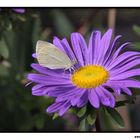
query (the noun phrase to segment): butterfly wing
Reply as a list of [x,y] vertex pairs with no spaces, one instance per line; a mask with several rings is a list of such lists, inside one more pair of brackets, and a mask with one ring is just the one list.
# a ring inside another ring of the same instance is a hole
[[51,69],[56,69],[65,68],[67,69],[71,67],[72,65],[72,63],[68,56],[62,51],[58,48],[52,44],[44,41],[38,41],[37,44],[36,49],[37,59],[40,65],[45,66],[43,67],[47,67]]

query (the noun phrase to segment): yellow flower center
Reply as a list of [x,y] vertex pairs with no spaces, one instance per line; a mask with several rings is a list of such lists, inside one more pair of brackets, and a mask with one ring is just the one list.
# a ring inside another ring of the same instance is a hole
[[74,85],[78,86],[76,87],[85,88],[94,88],[104,83],[108,80],[109,76],[109,72],[103,67],[98,65],[90,65],[82,67],[75,71],[71,78],[72,81]]

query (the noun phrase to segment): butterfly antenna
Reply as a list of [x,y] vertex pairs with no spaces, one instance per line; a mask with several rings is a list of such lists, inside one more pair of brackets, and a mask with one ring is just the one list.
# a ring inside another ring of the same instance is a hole
[[30,82],[26,84],[25,87],[26,87],[33,83],[34,82]]

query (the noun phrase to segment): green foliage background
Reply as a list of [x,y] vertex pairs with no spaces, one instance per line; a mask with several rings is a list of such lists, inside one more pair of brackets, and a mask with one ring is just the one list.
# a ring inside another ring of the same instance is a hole
[[[46,40],[52,42],[53,36],[57,36],[60,38],[69,37],[70,33],[76,31],[80,31],[88,39],[89,36],[92,30],[100,29],[103,33],[108,27],[107,21],[108,17],[108,9],[86,8],[43,8],[26,8],[26,12],[24,14],[20,14],[15,12],[10,8],[3,8],[0,12],[0,131],[77,131],[82,130],[82,125],[80,130],[78,118],[72,115],[70,110],[64,117],[55,119],[53,120],[51,115],[45,112],[46,107],[52,103],[52,99],[48,99],[47,97],[37,97],[31,95],[31,87],[24,87],[28,82],[26,78],[27,73],[32,71],[30,64],[35,61],[31,56],[35,49],[35,45],[37,40]],[[140,49],[140,21],[138,21],[140,14],[140,9],[117,9],[116,25],[115,32],[124,35],[122,41],[132,41],[135,45],[135,49],[139,51]],[[138,107],[140,103],[136,103],[133,107],[129,107],[129,111],[131,118],[132,130],[140,130],[140,125],[137,124],[140,120],[137,116],[140,111]],[[88,120],[91,124],[93,120],[92,121],[89,115]],[[103,124],[103,131],[108,130]],[[134,90],[135,93],[140,91]]]

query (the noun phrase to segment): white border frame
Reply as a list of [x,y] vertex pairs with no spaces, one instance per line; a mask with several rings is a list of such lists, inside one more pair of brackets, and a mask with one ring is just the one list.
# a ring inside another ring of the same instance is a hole
[[31,140],[29,139],[34,140],[119,140],[117,139],[124,140],[132,140],[136,139],[135,136],[139,136],[137,137],[140,138],[140,133],[1,133],[0,135],[0,139],[3,140]]
[[135,7],[139,7],[140,5],[140,0],[0,0],[0,7],[133,7],[131,6]]

